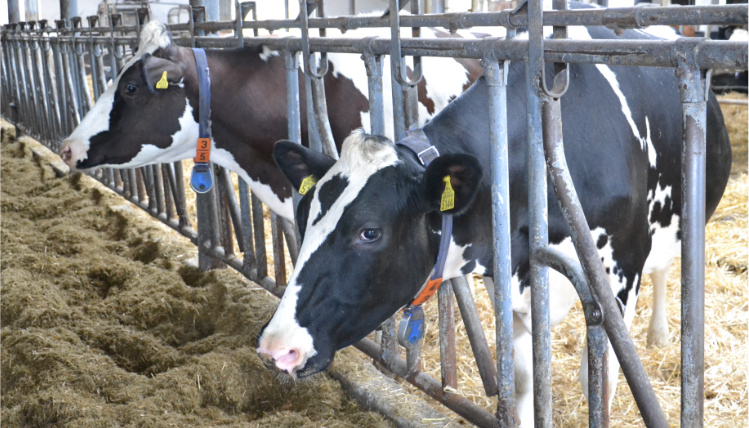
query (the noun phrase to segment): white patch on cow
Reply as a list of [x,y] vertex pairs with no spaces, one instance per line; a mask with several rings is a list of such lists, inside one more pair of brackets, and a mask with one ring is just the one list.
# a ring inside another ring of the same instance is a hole
[[261,182],[251,179],[247,173],[236,161],[232,153],[224,149],[216,148],[214,143],[211,154],[211,161],[238,174],[238,176],[246,182],[250,188],[254,196],[256,196],[274,212],[280,216],[293,221],[294,217],[292,198],[290,197],[284,199],[280,199],[270,186]]
[[[444,108],[452,98],[459,96],[463,91],[464,85],[468,83],[468,73],[466,69],[452,58],[430,57],[422,57],[423,76],[426,81],[426,94],[434,103],[434,113],[429,113],[423,104],[418,103],[418,128],[423,127],[432,116]],[[368,82],[364,64],[360,54],[329,53],[328,58],[333,67],[333,77],[343,76],[351,80],[355,87],[368,99]],[[391,76],[389,55],[382,58],[383,86],[382,90],[385,125],[385,136],[394,139]],[[344,34],[335,29],[330,29],[326,37],[371,37],[390,38],[390,28],[362,28],[355,30],[350,30]],[[362,128],[371,132],[371,121],[369,111],[361,113]],[[402,37],[411,37],[410,30],[403,28]],[[423,38],[430,38],[425,27],[422,31]]]
[[[461,246],[456,243],[453,238],[451,238],[446,257],[443,273],[443,279],[447,280],[448,279],[458,277],[464,275],[461,269],[471,261],[464,258],[464,253],[473,244],[469,244],[465,246]],[[477,264],[477,266],[480,275],[483,274],[484,269]]]
[[[348,205],[355,200],[371,176],[383,168],[396,164],[399,160],[394,145],[383,143],[373,139],[366,139],[363,133],[356,131],[343,142],[340,158],[317,183],[310,208],[305,236],[294,270],[277,310],[265,330],[260,341],[260,348],[269,349],[269,345],[297,350],[303,356],[303,360],[298,367],[302,367],[308,358],[316,354],[312,338],[307,329],[300,326],[295,317],[297,300],[303,284],[299,282],[298,276],[310,258],[335,228]],[[317,220],[321,210],[319,199],[319,189],[336,175],[340,175],[348,179],[348,185],[323,217]]]
[[267,63],[273,56],[278,56],[280,55],[278,51],[272,50],[266,46],[264,44],[262,48],[262,52],[259,55],[262,60]]
[[93,107],[84,117],[80,123],[65,141],[65,145],[70,147],[72,153],[70,164],[74,165],[79,161],[87,159],[90,146],[90,138],[104,131],[109,130],[110,113],[114,102],[114,94],[116,90],[121,76],[127,70],[146,53],[151,54],[159,48],[164,48],[170,44],[170,37],[164,26],[156,21],[150,21],[142,28],[138,52],[128,61],[112,84],[102,93]]
[[[674,258],[680,254],[681,244],[677,237],[679,231],[680,217],[677,212],[671,215],[670,224],[666,228],[659,222],[650,223],[650,229],[652,242],[650,251],[643,270],[643,275],[664,270],[669,267]],[[667,198],[672,198],[672,186],[667,186],[664,188],[659,185],[648,195],[649,211],[649,217],[651,216],[656,203],[660,201],[660,206],[663,207]]]
[[[550,321],[552,328],[564,319],[572,307],[578,300],[578,294],[571,282],[565,276],[553,269],[549,269],[549,283]],[[526,287],[520,292],[520,280],[515,273],[511,279],[512,306],[514,311],[530,333],[531,329],[531,294],[530,287]],[[609,268],[608,276],[611,288],[615,295],[626,286],[626,278],[621,279],[613,272],[617,266],[612,255],[611,236],[603,248],[597,249],[603,264],[604,268]],[[550,244],[550,247],[561,252],[574,260],[578,260],[571,238],[568,237],[558,244]],[[604,229],[599,227],[591,231],[591,235],[595,243],[602,235],[607,235]]]
[[194,156],[197,146],[197,141],[199,130],[199,126],[193,117],[193,108],[186,99],[186,106],[184,111],[179,119],[180,129],[172,135],[172,143],[166,148],[160,148],[153,145],[146,144],[142,145],[141,149],[136,156],[128,162],[114,165],[105,164],[100,167],[116,166],[118,168],[133,168],[155,163],[167,163],[189,158]]

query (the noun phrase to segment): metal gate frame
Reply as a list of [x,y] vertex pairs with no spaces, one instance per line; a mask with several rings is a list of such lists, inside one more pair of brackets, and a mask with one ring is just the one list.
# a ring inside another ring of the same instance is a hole
[[[506,72],[509,61],[528,61],[530,200],[533,225],[531,240],[535,418],[537,426],[551,427],[551,385],[547,266],[562,272],[571,280],[582,300],[589,338],[590,426],[608,426],[608,401],[604,385],[607,332],[647,427],[668,426],[625,326],[600,263],[571,181],[563,159],[560,104],[561,88],[545,88],[544,62],[658,66],[675,68],[680,87],[684,122],[682,234],[682,426],[703,426],[704,224],[706,70],[714,68],[747,69],[746,43],[688,39],[655,43],[640,41],[565,40],[565,27],[571,25],[605,25],[619,30],[650,25],[747,25],[747,6],[643,7],[568,11],[564,0],[555,0],[555,11],[542,11],[540,0],[529,0],[513,12],[419,15],[417,3],[414,16],[307,18],[307,0],[300,0],[300,20],[256,20],[254,2],[239,2],[235,22],[205,22],[204,8],[192,8],[190,23],[169,26],[179,45],[218,48],[264,45],[281,52],[286,63],[289,140],[301,141],[298,70],[298,53],[302,51],[305,74],[306,104],[309,117],[311,146],[334,155],[325,136],[323,103],[312,96],[321,92],[327,52],[360,53],[367,69],[372,133],[383,134],[382,55],[390,55],[393,93],[396,140],[416,120],[410,107],[413,83],[404,74],[403,56],[443,56],[481,59],[490,92],[492,187],[501,190],[493,195],[496,287],[492,296],[497,324],[497,361],[493,362],[469,291],[463,279],[446,282],[439,292],[442,382],[412,368],[419,355],[410,350],[405,361],[400,358],[392,321],[384,323],[381,345],[365,339],[355,345],[387,369],[403,377],[468,420],[480,426],[516,426],[512,362],[512,316],[509,287],[510,277],[509,198],[507,194]],[[55,21],[55,29],[43,21],[4,25],[0,33],[2,93],[1,113],[55,151],[106,87],[105,55],[111,75],[116,75],[135,46],[147,13],[141,12],[135,26],[121,26],[121,16],[111,15],[108,26],[98,26],[98,16],[88,17],[85,29],[80,18]],[[215,165],[218,186],[199,201],[198,231],[193,230],[187,215],[181,162],[124,170],[105,169],[93,173],[94,177],[199,245],[201,269],[226,263],[279,297],[285,284],[284,238],[293,261],[297,258],[294,226],[273,215],[271,220],[275,279],[268,277],[262,206],[240,179],[238,202],[229,172]],[[454,330],[451,317],[453,291],[464,320],[488,396],[499,394],[496,416],[444,387],[455,385]],[[546,219],[547,163],[549,176],[567,219],[580,261],[566,258],[548,247]],[[509,37],[478,40],[400,38],[400,27],[412,27],[416,37],[421,26],[440,26],[453,30],[475,26],[504,26]],[[361,27],[391,27],[391,39],[324,38],[324,28],[352,29]],[[301,28],[301,37],[245,38],[241,30]],[[222,30],[234,31],[233,38],[215,38],[205,34]],[[529,29],[528,41],[512,38],[520,26]],[[542,26],[554,26],[554,39],[543,39]],[[390,0],[390,11],[399,11],[399,0]],[[309,28],[320,28],[321,37],[310,37]],[[86,70],[91,72],[93,94],[89,93]],[[234,238],[243,258],[234,255]],[[244,21],[250,11],[255,19]],[[315,62],[313,52],[322,54]]]

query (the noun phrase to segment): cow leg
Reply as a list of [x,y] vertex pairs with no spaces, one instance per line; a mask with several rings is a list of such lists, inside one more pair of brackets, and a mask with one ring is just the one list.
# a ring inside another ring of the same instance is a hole
[[522,426],[532,427],[534,423],[533,390],[533,360],[532,337],[531,333],[517,315],[513,315],[514,349],[514,359],[515,395],[518,413]]
[[650,276],[653,286],[653,296],[652,313],[648,329],[647,347],[663,347],[669,344],[669,332],[666,313],[666,289],[668,272],[671,264],[670,262],[661,270],[652,272]]
[[[531,298],[530,287],[525,287],[522,293],[513,296],[514,367],[516,400],[521,426],[534,426],[533,366],[533,359],[531,313]],[[553,269],[549,269],[549,314],[551,328],[563,320],[577,301],[578,297],[574,288],[567,278]],[[517,286],[513,284],[512,289],[516,290]]]

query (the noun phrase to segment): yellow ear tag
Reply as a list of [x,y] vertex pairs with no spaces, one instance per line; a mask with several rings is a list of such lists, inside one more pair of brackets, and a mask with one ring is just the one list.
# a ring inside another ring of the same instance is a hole
[[299,190],[298,189],[299,194],[304,195],[317,183],[317,179],[313,176],[315,175],[311,175],[304,178],[301,183]]
[[455,204],[455,193],[451,185],[451,182],[449,174],[442,179],[445,183],[445,189],[442,195],[441,200],[440,211],[445,211],[454,208]]
[[167,79],[167,70],[162,73],[161,79],[155,84],[156,89],[167,89],[169,85]]

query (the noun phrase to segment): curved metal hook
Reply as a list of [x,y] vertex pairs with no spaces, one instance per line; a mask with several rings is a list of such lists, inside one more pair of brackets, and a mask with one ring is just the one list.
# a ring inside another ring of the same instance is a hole
[[[569,87],[569,71],[570,67],[569,63],[564,63],[563,66],[558,63],[554,64],[555,73],[553,79],[553,85],[551,89],[548,88],[546,82],[546,66],[542,67],[541,84],[541,88],[545,94],[553,98],[557,99],[564,95]],[[567,39],[567,27],[554,27],[552,38],[563,39]],[[554,8],[560,10],[567,10],[567,4],[566,0],[555,0]],[[543,51],[543,44],[542,46],[542,53]]]
[[[85,53],[85,49],[82,45],[84,44],[81,42],[76,42],[74,38],[73,41],[73,51],[76,55],[81,56]],[[80,50],[79,52],[79,48],[80,46]]]
[[[409,79],[407,75],[407,67],[405,67],[405,59],[401,53],[400,22],[399,14],[395,12],[390,13],[391,39],[392,48],[391,49],[391,61],[394,66],[394,74],[397,81],[401,84],[413,87],[419,83],[423,76],[421,62],[421,58],[417,56],[413,57],[414,61],[414,66],[413,70],[414,80]],[[390,11],[399,11],[399,0],[390,0]]]
[[310,53],[308,66],[307,68],[308,72],[312,77],[320,79],[324,77],[327,73],[329,69],[329,63],[327,55],[327,52],[322,52],[320,55],[320,67],[318,68],[314,61],[315,57],[314,54]]
[[125,55],[125,51],[124,46],[119,45],[115,45],[112,54],[118,59],[123,59]]

